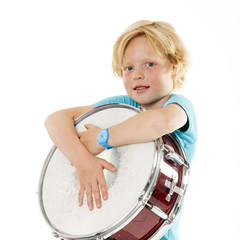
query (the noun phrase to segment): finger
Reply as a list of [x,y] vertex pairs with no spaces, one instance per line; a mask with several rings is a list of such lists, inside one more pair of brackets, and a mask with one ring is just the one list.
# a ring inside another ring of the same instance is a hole
[[77,132],[78,137],[81,138],[82,132]]
[[84,126],[87,130],[88,129],[94,126],[93,124],[84,124]]
[[103,168],[108,170],[112,172],[115,172],[117,170],[114,165],[110,163],[103,159],[100,160],[101,165]]
[[90,185],[86,187],[86,194],[88,207],[90,211],[93,210],[93,202],[92,193],[92,189]]
[[79,206],[82,206],[83,205],[83,201],[85,189],[84,187],[80,186],[79,194],[78,198]]
[[101,191],[103,199],[106,200],[108,199],[108,194],[106,182],[104,175],[100,176],[102,177],[99,177],[98,181]]
[[96,183],[96,185],[93,185],[92,188],[93,193],[95,201],[97,208],[101,208],[101,199],[99,187]]

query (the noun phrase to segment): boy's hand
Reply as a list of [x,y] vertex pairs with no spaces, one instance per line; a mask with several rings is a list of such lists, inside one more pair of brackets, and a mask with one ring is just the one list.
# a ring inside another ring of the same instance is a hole
[[106,169],[112,172],[116,172],[116,168],[114,166],[103,159],[94,156],[90,154],[89,153],[90,156],[85,162],[80,165],[82,166],[76,166],[77,171],[80,184],[79,197],[79,205],[82,206],[83,204],[83,199],[85,191],[86,191],[87,203],[90,211],[91,210],[93,209],[93,195],[95,200],[95,201],[97,208],[101,208],[101,197],[100,190],[101,188],[102,198],[107,201],[108,196],[107,187],[105,179],[103,172],[103,169]]
[[96,155],[102,152],[102,151],[106,149],[100,145],[99,144],[97,140],[98,133],[102,129],[94,125],[90,124],[86,124],[84,125],[87,130],[88,131],[82,132],[78,132],[78,135],[81,141],[85,146],[88,150],[88,151],[94,155]]

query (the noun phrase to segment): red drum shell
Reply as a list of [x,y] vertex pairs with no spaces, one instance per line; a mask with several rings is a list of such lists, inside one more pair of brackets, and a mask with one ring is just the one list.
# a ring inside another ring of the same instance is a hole
[[[150,239],[153,235],[157,233],[161,227],[166,221],[147,209],[148,208],[143,208],[141,212],[129,223],[123,228],[119,231],[110,237],[106,239],[110,240],[145,240]],[[175,208],[178,197],[179,197],[177,193],[173,193],[172,197],[170,202],[166,201],[166,196],[170,190],[164,184],[166,180],[170,181],[171,179],[165,173],[161,171],[159,175],[158,180],[155,187],[151,197],[149,201],[167,214],[170,215],[172,211],[176,210]],[[164,144],[170,145],[178,154],[185,157],[180,146],[176,145],[176,140],[173,135],[166,135],[162,137]],[[183,175],[184,170],[184,166],[175,166],[168,161],[164,157],[163,161],[177,172],[178,176],[178,181],[176,185],[179,187],[182,187]],[[158,238],[164,235],[165,231],[159,235],[158,233]]]

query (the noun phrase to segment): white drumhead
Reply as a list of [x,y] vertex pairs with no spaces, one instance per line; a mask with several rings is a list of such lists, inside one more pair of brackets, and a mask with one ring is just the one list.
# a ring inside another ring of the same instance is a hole
[[[102,152],[99,156],[114,164],[118,169],[116,173],[105,172],[108,189],[109,197],[107,201],[102,200],[102,208],[98,210],[95,206],[93,211],[89,211],[85,199],[83,207],[79,207],[78,202],[78,198],[79,184],[76,171],[74,167],[70,165],[68,160],[57,148],[50,156],[49,163],[45,170],[45,174],[42,184],[42,201],[43,207],[47,220],[54,229],[66,236],[86,236],[93,235],[97,233],[102,233],[108,229],[112,228],[125,218],[129,218],[129,213],[139,210],[139,198],[143,195],[150,176],[152,172],[155,150],[155,146],[154,141],[150,143],[127,145]],[[80,121],[76,127],[78,131],[84,131],[84,123],[91,123],[103,128],[116,124],[136,114],[136,112],[126,108],[106,108],[88,116]]]

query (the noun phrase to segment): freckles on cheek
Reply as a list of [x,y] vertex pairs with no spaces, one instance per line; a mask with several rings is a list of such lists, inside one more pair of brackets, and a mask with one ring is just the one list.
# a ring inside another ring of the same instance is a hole
[[129,85],[128,82],[129,82],[127,77],[125,76],[124,75],[122,81],[123,79],[123,84],[125,88]]

